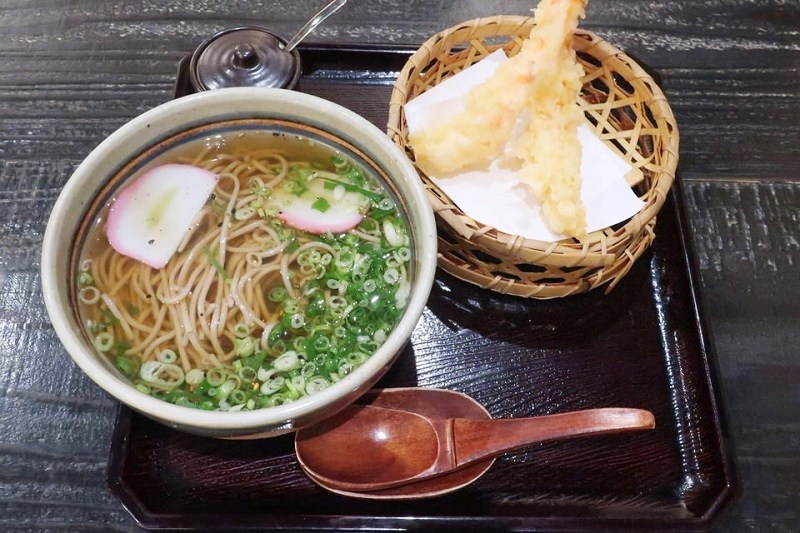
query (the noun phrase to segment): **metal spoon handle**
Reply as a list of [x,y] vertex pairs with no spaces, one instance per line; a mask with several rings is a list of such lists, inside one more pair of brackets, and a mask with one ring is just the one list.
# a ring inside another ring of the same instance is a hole
[[456,468],[524,446],[550,440],[572,437],[614,433],[633,430],[652,429],[655,424],[653,414],[645,410],[622,408],[602,408],[529,418],[480,420],[453,419],[454,452]]
[[332,0],[313,17],[289,40],[285,47],[286,52],[290,52],[308,35],[320,24],[346,4],[348,0]]

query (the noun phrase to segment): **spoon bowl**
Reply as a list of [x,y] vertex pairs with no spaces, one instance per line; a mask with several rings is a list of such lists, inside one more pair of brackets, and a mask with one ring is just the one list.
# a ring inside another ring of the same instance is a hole
[[[334,417],[297,433],[295,443],[297,457],[303,469],[317,482],[326,487],[354,493],[363,493],[405,486],[452,473],[505,452],[531,444],[557,439],[654,428],[654,419],[651,413],[638,409],[616,408],[596,409],[521,419],[478,420],[465,418],[431,416],[411,410],[374,404],[350,406]],[[450,403],[475,401],[463,395],[456,395]]]
[[[416,413],[373,406],[353,405],[347,407],[329,423],[323,422],[307,433],[298,442],[306,468],[321,475],[322,479],[333,480],[355,486],[392,483],[397,480],[410,478],[430,468],[437,459],[439,452],[435,430],[426,418]],[[345,453],[338,454],[335,461],[330,461],[330,450],[341,450]],[[367,465],[382,465],[374,470]]]
[[[411,387],[407,388],[377,389],[368,392],[357,401],[357,405],[365,405],[402,410],[433,418],[448,418],[459,417],[477,420],[489,420],[492,416],[483,406],[472,398],[459,392],[440,389]],[[372,500],[411,500],[441,496],[458,490],[474,482],[489,470],[496,459],[490,458],[454,472],[404,485],[366,492],[349,491],[337,486],[331,486],[321,479],[316,478],[313,472],[304,465],[304,457],[298,454],[298,460],[302,469],[311,480],[327,490],[344,496]]]

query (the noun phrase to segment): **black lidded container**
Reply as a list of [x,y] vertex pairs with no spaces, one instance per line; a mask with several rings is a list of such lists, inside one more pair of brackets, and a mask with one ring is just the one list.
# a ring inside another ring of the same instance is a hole
[[300,57],[296,48],[290,52],[285,51],[286,41],[271,32],[262,28],[249,26],[226,29],[206,39],[192,54],[189,66],[189,80],[195,92],[230,87],[263,87],[293,89],[297,87],[301,71]]

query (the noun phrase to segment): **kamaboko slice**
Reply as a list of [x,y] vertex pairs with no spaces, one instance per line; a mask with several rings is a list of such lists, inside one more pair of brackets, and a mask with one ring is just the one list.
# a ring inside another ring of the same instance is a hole
[[281,212],[277,214],[278,218],[291,227],[314,234],[337,233],[342,233],[353,229],[362,221],[363,217],[362,213],[333,208],[323,212],[313,207],[310,202],[300,199],[282,208]]
[[110,209],[107,226],[107,234],[110,244],[116,251],[157,269],[163,267],[174,254],[187,231],[215,188],[219,178],[216,174],[191,165],[167,164],[150,169],[138,177],[117,196]]
[[278,209],[277,218],[289,226],[299,230],[315,234],[342,233],[351,230],[361,222],[370,205],[369,198],[358,192],[348,192],[344,184],[330,189],[331,182],[320,179],[313,179],[307,182],[307,189],[298,195],[284,184],[275,189],[269,202],[270,206]]

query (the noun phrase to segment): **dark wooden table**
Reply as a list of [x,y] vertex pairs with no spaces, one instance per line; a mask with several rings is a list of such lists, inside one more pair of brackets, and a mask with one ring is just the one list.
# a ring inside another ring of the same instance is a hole
[[[107,489],[105,473],[116,403],[75,368],[52,330],[43,305],[38,273],[40,248],[49,209],[73,169],[100,140],[134,116],[170,99],[178,60],[212,32],[240,24],[257,24],[289,36],[323,1],[204,1],[5,0],[0,5],[0,426],[0,530],[136,530],[135,523]],[[631,1],[592,0],[584,25],[658,70],[681,129],[680,173],[700,269],[708,323],[716,347],[723,398],[743,485],[742,495],[718,522],[718,531],[798,531],[800,525],[800,164],[800,3],[775,0]],[[528,14],[532,1],[357,0],[316,33],[316,41],[418,44],[439,29],[469,18],[499,14]],[[366,71],[365,82],[389,84],[389,80],[371,79]]]

